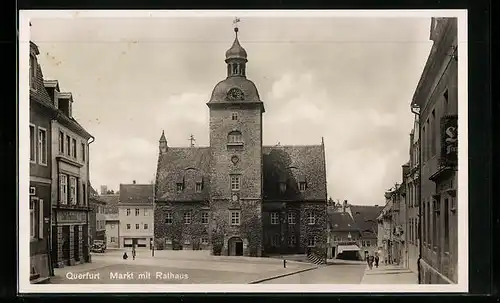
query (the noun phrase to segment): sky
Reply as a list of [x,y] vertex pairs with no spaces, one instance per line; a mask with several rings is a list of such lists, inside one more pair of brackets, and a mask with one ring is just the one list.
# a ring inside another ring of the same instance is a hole
[[[409,160],[409,137],[414,119],[410,109],[410,103],[432,45],[429,39],[430,18],[253,18],[239,18],[239,41],[248,53],[247,78],[255,83],[266,109],[263,123],[264,145],[297,145],[320,144],[323,136],[326,150],[328,196],[334,199],[346,200],[355,205],[385,205],[384,192],[402,180],[401,166]],[[62,91],[71,92],[74,98],[73,115],[96,139],[90,146],[90,181],[97,191],[103,184],[116,191],[121,183],[149,183],[154,177],[158,154],[158,141],[163,129],[170,147],[188,147],[190,134],[196,138],[195,146],[209,146],[208,101],[214,86],[226,77],[225,53],[234,41],[233,17],[203,18],[69,18],[31,19],[31,38],[40,48],[39,60],[45,80],[58,79]]]

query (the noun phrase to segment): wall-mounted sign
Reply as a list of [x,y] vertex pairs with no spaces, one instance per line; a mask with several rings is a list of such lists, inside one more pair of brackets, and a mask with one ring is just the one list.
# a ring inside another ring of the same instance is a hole
[[73,211],[58,211],[57,214],[57,222],[64,223],[82,223],[86,222],[86,214],[85,212]]
[[441,166],[448,167],[457,165],[458,145],[458,124],[457,126],[458,119],[458,115],[447,115],[441,118],[441,149],[440,162]]
[[36,195],[36,187],[30,187],[30,197],[32,195]]

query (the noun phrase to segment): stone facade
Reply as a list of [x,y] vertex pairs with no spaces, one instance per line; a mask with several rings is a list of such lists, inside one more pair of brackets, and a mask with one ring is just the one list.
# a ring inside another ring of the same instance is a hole
[[[260,98],[255,84],[246,78],[246,52],[236,39],[226,56],[228,77],[216,85],[207,104],[210,111],[210,147],[169,147],[164,132],[161,137],[155,191],[155,244],[158,249],[210,249],[213,254],[255,256],[260,256],[264,254],[305,252],[310,236],[316,239],[316,247],[310,248],[324,256],[326,252],[326,170],[323,144],[312,146],[283,146],[267,147],[262,144],[264,105]],[[292,227],[285,220],[292,210],[296,216],[296,224]],[[280,224],[271,224],[270,213],[278,210]],[[310,225],[304,221],[308,212],[315,214],[315,223]],[[295,234],[296,243],[290,246],[288,238]],[[278,240],[271,244],[272,237]]]
[[419,275],[420,283],[428,284],[449,283],[457,283],[458,241],[457,200],[456,196],[457,188],[457,132],[458,102],[457,73],[458,63],[457,18],[432,18],[430,38],[433,42],[430,54],[412,100],[412,106],[417,109],[419,114],[420,154],[421,171],[420,176],[420,228],[421,236],[419,240],[420,250]]

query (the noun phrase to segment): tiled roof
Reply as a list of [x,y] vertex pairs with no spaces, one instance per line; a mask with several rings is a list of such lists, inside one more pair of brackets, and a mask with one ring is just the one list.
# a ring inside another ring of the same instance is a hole
[[114,214],[118,213],[118,205],[120,197],[121,196],[117,194],[114,194],[110,195],[100,195],[99,198],[101,200],[105,202],[106,202],[105,211],[106,214]]
[[[326,170],[324,152],[324,147],[321,145],[312,145],[308,146],[263,146],[264,186],[264,200],[298,200],[302,201],[306,200],[327,200],[326,183]],[[306,188],[304,192],[299,191],[299,182],[306,181]],[[286,183],[286,190],[283,194],[280,190],[280,182]]]
[[153,204],[153,194],[154,185],[150,184],[120,184],[120,192],[119,196],[120,196],[119,204]]
[[376,234],[377,232],[377,218],[381,212],[384,207],[382,206],[359,206],[351,205],[351,210],[354,220],[362,233],[366,235],[367,231]]
[[[159,156],[157,168],[156,195],[156,199],[160,201],[203,201],[209,198],[209,180],[211,152],[210,147],[199,147],[175,148],[169,148],[167,152]],[[202,191],[199,193],[195,192],[195,183],[202,180]],[[177,191],[177,183],[183,183],[184,187],[184,191]]]
[[328,214],[328,222],[332,231],[358,231],[359,229],[358,227],[349,213],[345,212],[336,212]]
[[[40,103],[53,109],[55,109],[53,102],[44,85],[43,73],[40,65],[37,59],[36,64],[36,76],[34,84],[34,89],[30,89],[30,100],[31,98]],[[38,52],[38,47],[32,42],[30,42],[30,46],[34,50],[36,55]]]

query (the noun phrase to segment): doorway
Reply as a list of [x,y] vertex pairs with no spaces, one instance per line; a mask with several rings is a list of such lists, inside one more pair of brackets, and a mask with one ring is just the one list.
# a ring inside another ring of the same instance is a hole
[[74,231],[73,246],[73,254],[75,261],[80,261],[80,256],[79,252],[80,240],[79,226],[78,225],[74,225],[76,226],[73,226]]
[[243,242],[241,238],[237,237],[233,237],[228,240],[228,255],[231,256],[243,256]]
[[62,258],[64,262],[67,265],[71,265],[69,264],[70,258],[70,226],[67,225],[62,227]]
[[137,248],[138,244],[138,239],[136,238],[132,238],[132,248]]

